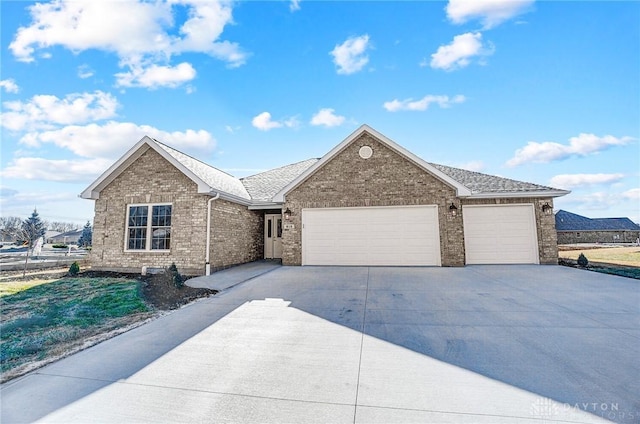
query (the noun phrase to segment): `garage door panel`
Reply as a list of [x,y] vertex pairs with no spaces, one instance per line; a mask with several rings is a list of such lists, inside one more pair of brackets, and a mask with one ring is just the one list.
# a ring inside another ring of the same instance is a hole
[[463,206],[466,264],[510,264],[539,263],[535,217],[532,205],[492,205],[490,206]]
[[439,231],[436,206],[421,206],[419,207],[384,207],[350,208],[306,209],[302,212],[303,222],[303,265],[440,265]]

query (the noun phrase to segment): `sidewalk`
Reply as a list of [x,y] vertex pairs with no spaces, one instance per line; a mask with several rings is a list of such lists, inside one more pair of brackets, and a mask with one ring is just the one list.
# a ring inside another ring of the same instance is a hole
[[264,260],[253,262],[241,265],[215,272],[208,276],[203,276],[190,279],[184,282],[187,286],[195,288],[206,288],[220,291],[224,290],[272,271],[282,265],[278,262]]

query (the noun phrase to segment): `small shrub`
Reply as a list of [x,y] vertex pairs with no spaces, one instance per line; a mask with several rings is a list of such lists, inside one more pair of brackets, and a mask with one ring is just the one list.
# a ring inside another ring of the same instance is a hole
[[71,276],[77,276],[80,271],[80,268],[77,262],[73,262],[70,267],[68,273]]
[[577,264],[582,267],[587,267],[588,265],[588,260],[584,254],[582,252],[577,259]]
[[64,249],[68,248],[68,245],[67,244],[55,244],[51,246],[54,248]]
[[180,274],[175,263],[171,263],[173,264],[168,268],[168,272],[170,275],[173,283],[176,288],[180,288],[184,287],[184,279]]

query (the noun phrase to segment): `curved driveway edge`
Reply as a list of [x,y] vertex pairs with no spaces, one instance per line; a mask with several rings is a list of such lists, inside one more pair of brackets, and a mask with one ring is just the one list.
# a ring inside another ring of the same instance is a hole
[[640,349],[640,291],[635,280],[555,266],[471,266],[450,268],[282,267],[201,301],[2,386],[2,422],[329,422],[333,423],[398,422],[601,422],[604,418],[623,423],[638,422],[640,411],[637,353]]

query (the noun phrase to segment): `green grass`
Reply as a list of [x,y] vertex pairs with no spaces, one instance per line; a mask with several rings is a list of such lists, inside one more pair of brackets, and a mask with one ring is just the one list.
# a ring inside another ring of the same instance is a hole
[[13,283],[12,294],[3,294],[0,298],[0,315],[2,319],[0,326],[0,369],[2,373],[31,362],[44,360],[53,355],[59,354],[70,347],[80,345],[86,338],[112,330],[131,321],[131,317],[146,313],[150,310],[141,297],[139,281],[113,278],[64,278],[52,282],[29,286],[29,283]]

